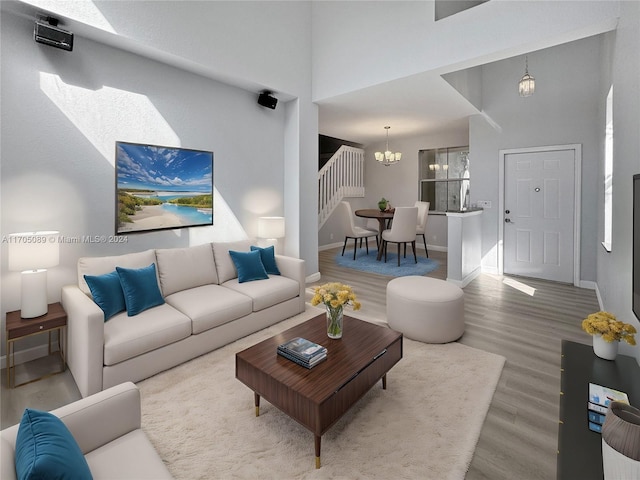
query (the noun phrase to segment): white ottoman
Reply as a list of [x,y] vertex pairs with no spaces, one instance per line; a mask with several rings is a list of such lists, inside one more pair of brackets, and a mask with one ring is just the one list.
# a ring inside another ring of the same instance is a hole
[[464,294],[462,289],[451,283],[433,278],[418,276],[406,276],[393,279],[387,285],[386,296],[387,320],[390,328],[400,332],[408,338],[428,343],[444,343],[456,340],[462,336],[465,328],[464,315]]

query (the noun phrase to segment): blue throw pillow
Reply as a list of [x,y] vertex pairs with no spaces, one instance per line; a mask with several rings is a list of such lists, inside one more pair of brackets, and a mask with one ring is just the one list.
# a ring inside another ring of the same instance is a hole
[[88,285],[94,301],[104,312],[104,320],[106,321],[116,314],[126,309],[125,299],[117,270],[107,274],[96,276],[84,275],[84,278]]
[[37,479],[46,479],[85,480],[92,479],[92,475],[80,448],[70,432],[61,420],[51,413],[30,409],[26,409],[21,420],[16,440],[15,457],[15,467],[18,480]]
[[263,248],[255,246],[251,246],[251,251],[256,251],[256,250],[260,252],[261,259],[267,274],[277,275],[281,275],[276,263],[274,246],[271,246]]
[[262,262],[259,251],[241,252],[229,250],[229,253],[238,273],[238,279],[239,283],[247,282],[257,280],[268,279],[268,275]]
[[128,316],[134,316],[145,310],[165,303],[159,288],[157,280],[155,264],[153,263],[147,267],[136,269],[131,269],[120,267],[116,268],[124,294],[125,302]]

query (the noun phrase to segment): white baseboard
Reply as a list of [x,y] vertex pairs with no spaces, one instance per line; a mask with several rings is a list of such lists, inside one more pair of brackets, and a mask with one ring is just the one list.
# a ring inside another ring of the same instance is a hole
[[485,273],[493,275],[499,275],[498,269],[496,266],[492,266],[482,265],[481,268],[482,273]]
[[447,278],[447,281],[462,288],[466,286],[478,276],[481,272],[481,268],[479,267],[472,272],[466,276],[461,280],[457,280],[449,278]]
[[341,247],[343,244],[343,242],[336,242],[338,243],[326,244],[328,245],[319,246],[318,249],[319,251],[323,251],[338,247]]
[[[592,288],[594,289],[596,294],[599,307],[600,310],[604,310],[603,302],[600,291],[599,292],[598,284],[595,282],[590,282],[588,283],[593,283],[594,287]],[[590,288],[587,286],[583,287],[586,288]]]
[[[17,365],[31,361],[48,355],[48,345],[44,344],[15,352],[14,357],[15,364]],[[7,359],[6,355],[0,356],[0,368],[5,369],[7,366]]]
[[320,272],[316,272],[310,275],[305,278],[305,283],[307,284],[315,282],[320,280],[321,276]]

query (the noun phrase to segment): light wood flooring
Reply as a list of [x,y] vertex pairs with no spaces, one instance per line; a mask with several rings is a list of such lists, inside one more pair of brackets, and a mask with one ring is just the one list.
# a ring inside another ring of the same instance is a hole
[[[486,479],[499,480],[556,479],[556,471],[559,404],[561,339],[567,339],[586,344],[591,344],[591,338],[581,330],[580,323],[585,316],[599,309],[595,292],[568,285],[526,278],[506,277],[482,274],[464,288],[466,330],[459,343],[504,356],[507,360],[482,431],[466,480]],[[385,292],[387,283],[393,278],[339,267],[334,263],[334,256],[342,249],[336,248],[320,252],[319,267],[322,277],[318,284],[330,281],[339,281],[352,285],[362,306],[361,314],[367,313],[377,318],[386,316]],[[441,267],[427,276],[446,279],[446,253],[430,251],[430,258],[439,261]]]
[[[560,375],[560,360],[561,338],[588,344],[592,341],[580,328],[580,322],[587,314],[599,310],[595,292],[567,285],[522,278],[508,278],[482,274],[465,288],[465,306],[466,330],[460,342],[467,345],[504,356],[507,360],[489,411],[466,480],[490,479],[496,480],[556,479],[556,466]],[[68,370],[61,374],[11,390],[7,389],[4,369],[2,374],[2,428],[18,422],[25,405],[46,410],[56,408],[79,398],[79,393]],[[379,319],[386,318],[386,285],[392,278],[338,267],[333,260],[340,248],[319,252],[319,267],[322,277],[318,284],[330,281],[339,281],[353,285],[362,306],[360,314]],[[431,258],[440,262],[440,267],[428,276],[446,279],[446,253],[430,252]],[[41,368],[36,361],[20,366],[28,373],[36,373]]]

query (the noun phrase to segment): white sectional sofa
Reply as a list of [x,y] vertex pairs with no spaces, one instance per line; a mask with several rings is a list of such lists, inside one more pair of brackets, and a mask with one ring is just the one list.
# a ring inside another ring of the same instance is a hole
[[[78,284],[63,287],[62,304],[68,316],[66,351],[68,366],[83,397],[127,381],[136,382],[210,351],[299,313],[305,310],[305,269],[303,260],[279,255],[274,255],[280,275],[268,274],[268,279],[240,282],[236,268],[228,251],[249,252],[252,242],[246,241],[214,243],[184,248],[150,250],[118,256],[81,258],[78,262]],[[157,279],[164,303],[130,317],[124,310],[105,321],[103,311],[93,300],[84,275],[98,276],[112,272],[118,267],[137,269],[156,264]]]
[[[60,418],[72,435],[83,454],[94,479],[160,480],[173,478],[146,435],[141,428],[141,408],[139,391],[133,383],[127,382],[54,410],[51,413]],[[15,460],[16,444],[19,424],[1,431],[1,453],[0,476],[3,480],[16,480]]]

